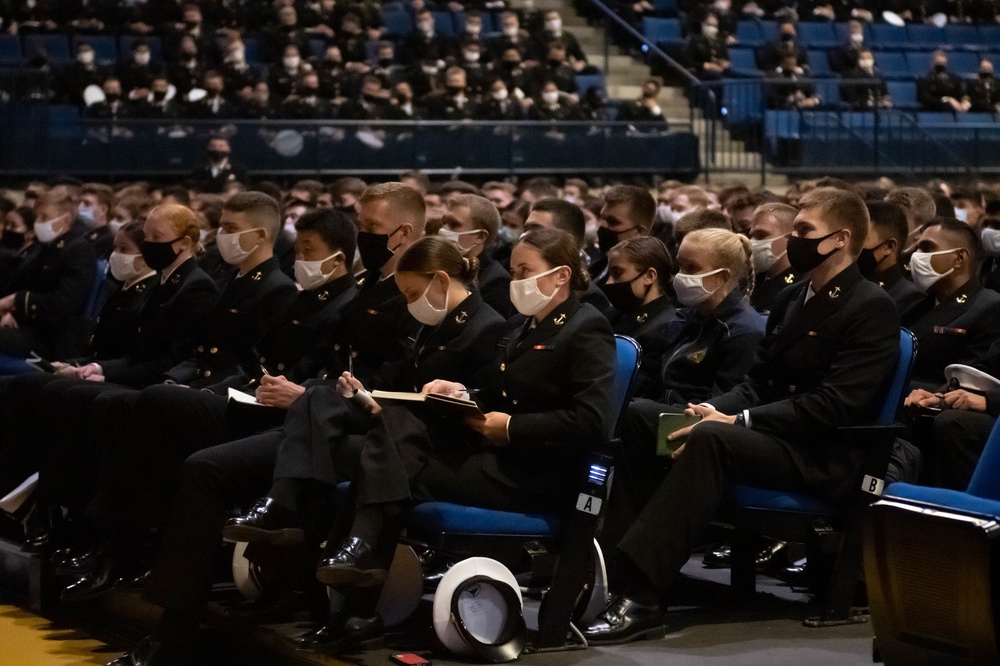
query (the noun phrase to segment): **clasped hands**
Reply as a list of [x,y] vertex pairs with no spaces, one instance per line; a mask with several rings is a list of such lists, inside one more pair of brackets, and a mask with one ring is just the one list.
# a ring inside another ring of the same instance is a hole
[[904,406],[913,413],[923,409],[955,409],[969,411],[985,412],[987,407],[985,396],[970,392],[963,389],[957,389],[945,392],[932,392],[922,389],[915,389],[907,397],[904,402]]
[[[686,440],[693,428],[704,422],[717,422],[730,424],[734,424],[736,419],[736,415],[725,415],[709,405],[688,403],[688,404],[683,414],[690,415],[697,415],[702,417],[700,423],[677,430],[667,437],[668,441],[673,441]],[[678,458],[681,454],[686,446],[686,442],[675,449],[671,455],[672,460]]]

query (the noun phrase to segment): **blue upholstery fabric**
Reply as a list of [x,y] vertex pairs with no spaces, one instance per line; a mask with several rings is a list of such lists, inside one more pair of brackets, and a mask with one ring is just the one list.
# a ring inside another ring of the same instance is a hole
[[543,536],[557,534],[561,521],[557,514],[530,514],[483,509],[444,502],[429,502],[420,505],[415,508],[408,522],[408,528],[421,532],[436,532],[462,534],[470,534],[524,536]]
[[978,497],[965,492],[948,489],[920,486],[898,482],[890,485],[883,495],[883,499],[897,499],[924,504],[945,509],[952,509],[964,513],[968,513],[989,518],[1000,518],[1000,501]]
[[971,495],[987,499],[1000,501],[1000,462],[1000,421],[997,421],[988,439],[966,491]]
[[103,259],[99,259],[96,264],[96,271],[95,280],[92,286],[84,314],[84,318],[88,320],[93,320],[97,318],[101,304],[101,294],[104,280],[108,270],[108,261]]
[[786,491],[759,488],[743,485],[737,485],[730,492],[729,500],[730,504],[741,509],[763,509],[775,511],[790,512],[824,516],[836,513],[835,509],[823,501],[803,494]]
[[11,356],[4,354],[0,354],[0,376],[15,376],[27,374],[33,372],[32,368],[27,363],[25,359]]

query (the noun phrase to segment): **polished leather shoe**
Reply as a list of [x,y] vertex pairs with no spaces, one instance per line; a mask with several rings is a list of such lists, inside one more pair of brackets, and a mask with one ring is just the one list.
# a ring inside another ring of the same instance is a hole
[[343,639],[344,635],[344,619],[342,613],[337,613],[331,615],[325,624],[298,637],[297,641],[299,649],[310,649],[327,646],[335,643]]
[[101,555],[99,551],[95,550],[91,550],[74,556],[70,556],[55,562],[55,566],[54,573],[58,576],[68,576],[73,575],[81,577],[93,571],[99,560]]
[[106,666],[162,666],[169,663],[167,659],[167,650],[164,643],[151,636],[147,636],[138,643],[133,650],[106,664]]
[[[713,551],[707,552],[703,557],[703,566],[706,568],[731,568],[732,552],[731,545],[726,544]],[[765,569],[774,561],[776,556],[784,550],[787,546],[787,542],[776,541],[772,541],[758,552],[755,558],[755,566],[759,569]]]
[[363,587],[381,584],[387,576],[387,570],[374,557],[372,548],[368,543],[357,537],[350,537],[343,543],[338,551],[333,555],[320,561],[317,570],[317,579],[326,585],[334,587],[348,585]]
[[260,542],[276,545],[292,545],[304,542],[304,531],[299,525],[299,513],[283,507],[270,498],[265,497],[258,500],[247,514],[228,520],[223,529],[223,539],[235,542]]
[[59,596],[61,601],[71,603],[77,603],[97,598],[116,586],[122,577],[122,570],[116,561],[110,560],[101,563],[92,571],[64,589]]
[[659,605],[651,606],[642,605],[624,596],[615,597],[602,614],[582,632],[589,644],[600,645],[616,645],[642,639],[654,639],[663,638],[666,633],[663,613]]

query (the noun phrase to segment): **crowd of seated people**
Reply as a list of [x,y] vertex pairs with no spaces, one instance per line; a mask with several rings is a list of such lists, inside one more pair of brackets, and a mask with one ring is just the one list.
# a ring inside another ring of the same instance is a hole
[[[53,34],[73,37],[69,63],[51,60],[42,46],[25,54],[25,67],[48,73],[48,89],[31,93],[33,98],[80,106],[88,117],[107,119],[191,119],[506,120],[570,120],[600,117],[607,103],[602,88],[578,90],[577,74],[598,74],[557,10],[504,10],[504,2],[436,5],[416,0],[398,6],[412,32],[400,35],[398,26],[385,27],[378,6],[365,2],[242,2],[235,6],[170,3],[165,6],[99,4],[78,11],[85,18],[69,21],[76,4],[55,2],[24,8],[14,4],[0,7],[0,29],[23,36]],[[112,36],[120,40],[119,62],[107,61],[95,40]],[[630,120],[663,120],[658,112],[628,116]],[[439,30],[435,19],[442,16],[459,30]]]
[[[832,444],[835,428],[868,423],[896,359],[900,324],[915,333],[919,351],[906,404],[915,420],[899,443],[901,478],[962,489],[997,416],[997,396],[948,382],[944,368],[959,363],[999,376],[1000,192],[986,183],[900,187],[886,179],[851,184],[832,178],[796,182],[782,194],[736,185],[720,189],[664,180],[654,191],[625,183],[596,188],[582,179],[434,183],[416,170],[384,184],[354,179],[250,183],[217,141],[209,166],[184,184],[34,182],[0,200],[4,218],[0,262],[0,479],[4,490],[40,473],[22,549],[50,557],[66,585],[59,596],[68,607],[128,584],[166,611],[153,633],[115,665],[167,663],[191,649],[216,573],[221,538],[253,543],[251,557],[281,564],[277,590],[292,590],[300,608],[326,609],[324,585],[352,600],[302,637],[302,646],[345,651],[369,644],[385,631],[374,605],[408,514],[421,501],[442,500],[495,509],[538,511],[572,494],[575,464],[590,445],[608,437],[615,332],[633,336],[643,346],[643,370],[622,421],[623,448],[602,536],[615,577],[611,605],[584,633],[592,645],[661,636],[675,578],[733,482],[764,483],[844,502],[860,452]],[[485,419],[454,423],[369,394],[374,389],[470,396],[472,386]],[[673,408],[702,416],[670,455],[657,454],[657,418]],[[111,265],[96,322],[82,320],[99,256]],[[227,399],[232,389],[264,405],[241,411]],[[22,361],[33,352],[51,363],[50,372],[32,372]],[[351,480],[348,504],[334,507],[334,486]],[[465,443],[445,450],[433,444],[442,438]],[[231,610],[259,618],[259,606]]]

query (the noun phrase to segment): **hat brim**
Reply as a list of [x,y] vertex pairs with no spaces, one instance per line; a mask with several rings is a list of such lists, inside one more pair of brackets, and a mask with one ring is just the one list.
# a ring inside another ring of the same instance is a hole
[[434,597],[433,606],[433,623],[436,635],[447,650],[459,656],[472,656],[478,654],[461,635],[458,625],[452,619],[452,600],[459,586],[474,576],[485,576],[501,583],[506,583],[515,593],[517,599],[519,615],[523,601],[518,584],[513,574],[501,563],[490,558],[474,557],[463,560],[455,565],[442,577]]

